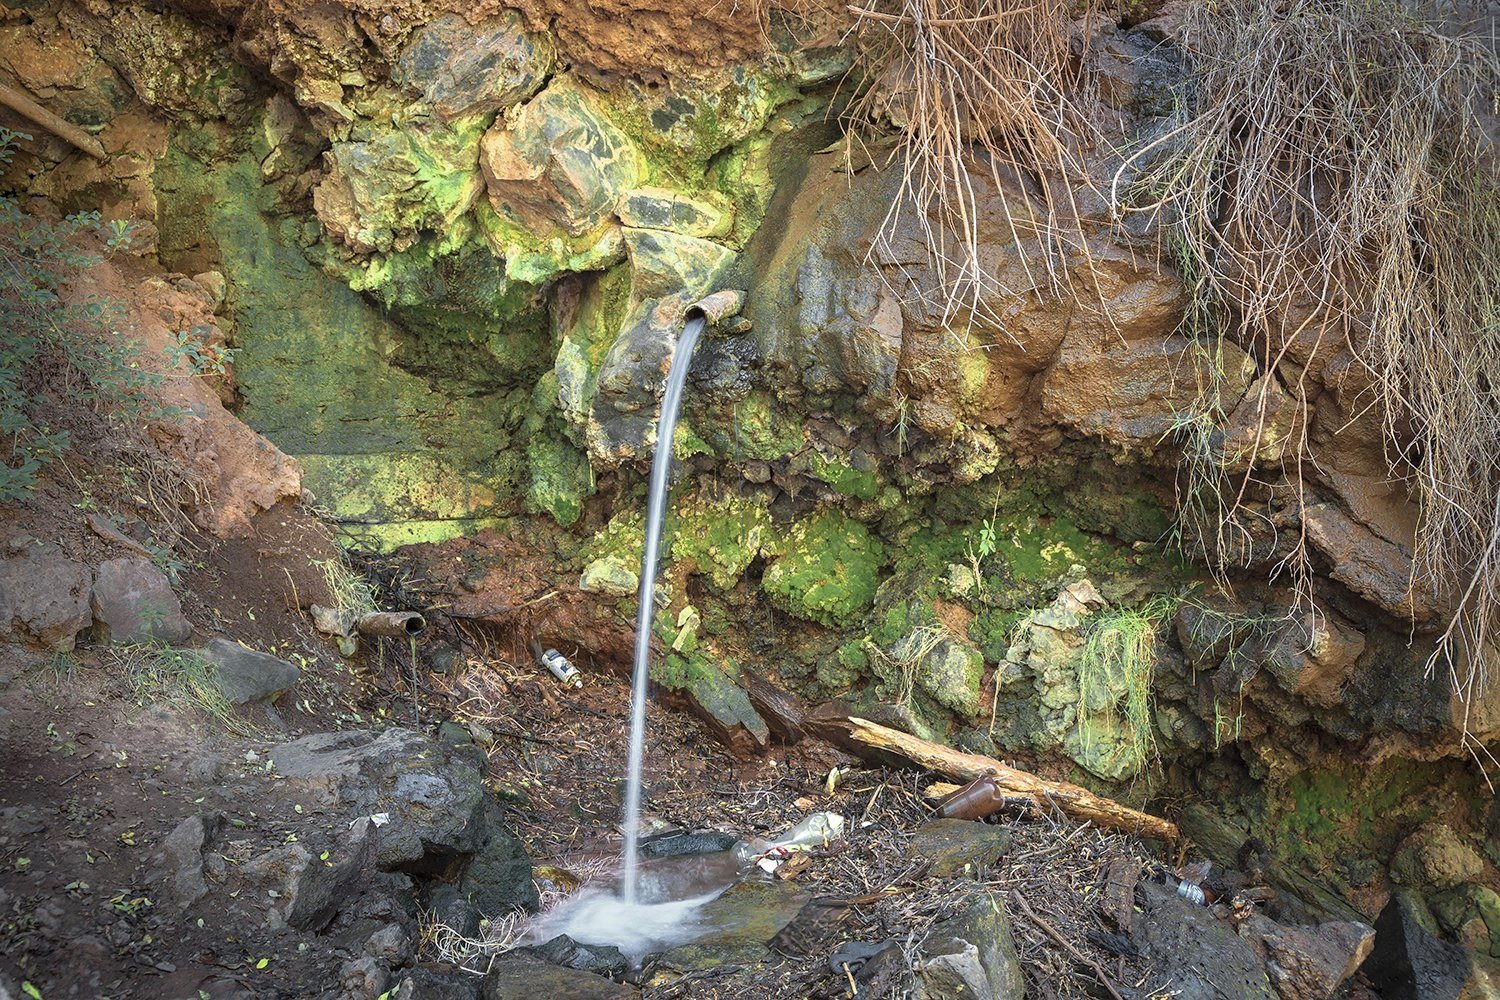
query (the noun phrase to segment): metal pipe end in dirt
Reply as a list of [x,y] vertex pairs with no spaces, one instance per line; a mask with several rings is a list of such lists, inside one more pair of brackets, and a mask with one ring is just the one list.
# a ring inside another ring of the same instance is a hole
[[684,318],[689,321],[698,318],[704,319],[711,324],[716,324],[739,313],[744,301],[745,291],[725,289],[714,293],[699,300],[688,307]]

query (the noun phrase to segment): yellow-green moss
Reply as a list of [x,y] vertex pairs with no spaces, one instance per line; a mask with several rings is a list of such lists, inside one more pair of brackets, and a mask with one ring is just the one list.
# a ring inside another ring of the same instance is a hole
[[753,561],[767,551],[773,540],[773,530],[769,512],[764,498],[745,498],[732,493],[710,500],[694,495],[675,504],[671,530],[670,552],[674,560],[692,559],[699,573],[706,576],[718,587],[727,589],[738,582]]
[[763,577],[763,588],[778,607],[796,616],[831,626],[847,625],[862,616],[872,606],[878,586],[878,573],[886,561],[885,545],[862,524],[835,512],[824,512],[794,524],[781,547],[782,554],[770,565]]

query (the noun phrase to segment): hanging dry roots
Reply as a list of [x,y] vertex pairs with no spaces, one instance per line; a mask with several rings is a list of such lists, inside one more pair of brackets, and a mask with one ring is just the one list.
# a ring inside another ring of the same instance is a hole
[[[1181,41],[1193,64],[1190,88],[1179,125],[1139,151],[1116,178],[1116,203],[1129,194],[1135,210],[1157,213],[1198,303],[1196,336],[1213,325],[1256,355],[1262,371],[1274,371],[1296,341],[1303,351],[1349,349],[1370,373],[1362,409],[1382,413],[1393,474],[1409,482],[1422,507],[1413,575],[1447,590],[1457,611],[1431,662],[1448,664],[1457,693],[1469,700],[1483,685],[1482,653],[1500,613],[1500,405],[1500,204],[1494,148],[1481,116],[1493,106],[1500,65],[1481,32],[1465,36],[1436,16],[1422,18],[1393,0],[1218,0],[1194,5],[1186,15]],[[1229,477],[1210,460],[1196,474],[1223,505],[1200,507],[1231,526],[1240,514],[1251,471]],[[1226,562],[1241,535],[1232,529],[1205,532],[1210,556]],[[1292,441],[1286,465],[1300,499],[1302,463],[1315,461],[1304,439]],[[1301,385],[1288,388],[1305,413],[1308,395]],[[1130,193],[1119,191],[1122,176],[1136,174]]]
[[[890,158],[903,171],[901,189],[883,223],[882,236],[892,237],[904,211],[911,211],[930,249],[937,287],[920,289],[948,319],[961,309],[981,311],[984,295],[1001,289],[980,253],[980,198],[973,175],[990,172],[1016,241],[1041,237],[1048,250],[1045,275],[1029,275],[1034,287],[1061,291],[1069,253],[1084,249],[1070,195],[1085,174],[1074,152],[1085,129],[1080,87],[1081,73],[1069,50],[1070,6],[1061,0],[880,0],[852,7],[861,91],[849,110],[851,155],[861,136],[893,129],[899,137]],[[1019,179],[1040,193],[1041,211],[1028,199],[1005,198],[1006,185]]]

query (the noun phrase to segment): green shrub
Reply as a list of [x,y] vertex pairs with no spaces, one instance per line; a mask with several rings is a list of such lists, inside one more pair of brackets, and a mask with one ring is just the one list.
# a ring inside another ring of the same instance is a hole
[[[140,364],[141,347],[108,327],[121,310],[118,304],[94,298],[80,305],[63,305],[58,289],[68,276],[99,265],[99,255],[80,249],[81,238],[103,232],[107,244],[119,245],[129,230],[118,226],[102,228],[99,213],[78,213],[54,224],[23,212],[14,195],[0,196],[0,503],[17,503],[29,494],[43,465],[59,459],[71,444],[69,433],[35,421],[35,386],[44,383],[78,401],[94,405],[121,419],[164,416],[151,391],[161,379]],[[0,166],[10,161],[20,141],[31,137],[0,127]]]

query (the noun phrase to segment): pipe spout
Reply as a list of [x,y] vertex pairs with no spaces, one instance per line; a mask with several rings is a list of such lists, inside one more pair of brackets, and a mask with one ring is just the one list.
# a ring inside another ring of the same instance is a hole
[[716,324],[739,313],[744,301],[745,295],[743,291],[726,289],[714,293],[700,300],[688,307],[685,316],[687,320],[702,318],[711,324]]
[[422,615],[412,612],[376,612],[363,615],[356,623],[357,632],[369,636],[404,637],[415,637],[425,630],[426,622]]

